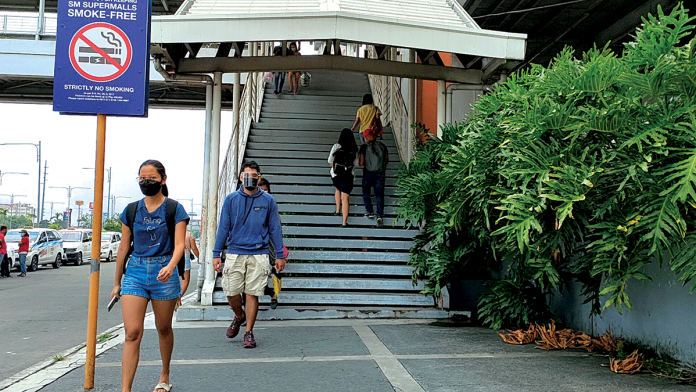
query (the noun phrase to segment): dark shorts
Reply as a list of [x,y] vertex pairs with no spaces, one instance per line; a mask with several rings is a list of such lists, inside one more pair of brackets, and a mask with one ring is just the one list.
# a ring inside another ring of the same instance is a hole
[[354,180],[353,176],[340,176],[336,175],[338,176],[332,177],[333,184],[336,189],[343,193],[350,194],[353,189],[353,180]]
[[181,296],[181,287],[178,269],[175,269],[170,279],[166,282],[161,282],[157,280],[157,276],[162,268],[168,265],[171,260],[171,255],[166,256],[144,257],[131,256],[128,262],[126,272],[122,280],[121,295],[133,295],[142,297],[153,300],[170,300],[175,299]]

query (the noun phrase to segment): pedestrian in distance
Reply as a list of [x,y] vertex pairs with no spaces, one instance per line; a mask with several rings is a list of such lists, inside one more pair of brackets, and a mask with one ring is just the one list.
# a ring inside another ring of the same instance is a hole
[[[277,258],[277,253],[272,238],[269,243],[269,254],[273,287],[266,287],[265,294],[271,297],[270,304],[270,309],[276,309],[278,305],[278,296],[280,293],[282,286],[282,279],[285,275],[277,271],[275,267],[275,262]],[[268,180],[262,177],[259,181],[258,187],[269,194],[271,193],[271,185]],[[283,255],[281,258],[287,260],[288,256],[288,249],[283,245]]]
[[[242,187],[225,198],[221,212],[213,254],[213,266],[216,271],[221,272],[221,253],[228,240],[225,265],[222,271],[222,287],[235,316],[226,333],[227,338],[237,337],[242,324],[246,322],[246,331],[243,342],[243,348],[256,348],[256,343],[253,330],[258,311],[258,297],[264,294],[270,272],[269,249],[270,240],[277,249],[283,249],[283,241],[278,210],[275,200],[268,194],[257,187],[261,176],[259,165],[253,161],[243,163],[240,175]],[[285,259],[279,258],[274,262],[278,272],[282,272],[285,266]],[[242,293],[244,292],[246,301],[242,311]]]
[[21,230],[21,237],[18,248],[20,268],[20,277],[26,277],[26,261],[27,255],[29,251],[29,247],[30,241],[28,232],[25,230]]
[[7,244],[5,240],[5,236],[7,233],[7,227],[3,225],[4,226],[0,226],[0,278],[11,277],[9,270],[9,261],[7,255]]
[[199,258],[199,250],[196,244],[195,239],[190,231],[187,231],[185,238],[185,246],[184,253],[185,261],[184,276],[181,283],[182,288],[181,291],[181,295],[177,301],[176,309],[182,305],[182,298],[185,294],[190,283],[191,268],[191,264],[192,258]]
[[362,106],[358,109],[355,121],[351,129],[354,131],[359,124],[361,142],[364,144],[366,142],[365,138],[368,131],[375,134],[376,139],[381,139],[382,137],[383,128],[381,118],[382,113],[378,107],[374,105],[373,96],[370,94],[364,94],[362,101]]
[[331,168],[330,173],[335,190],[335,202],[336,208],[334,214],[338,215],[342,213],[342,227],[348,227],[349,203],[350,194],[353,188],[353,183],[355,175],[354,167],[358,165],[358,148],[352,130],[348,128],[344,128],[341,132],[338,142],[333,145],[328,158],[328,162]]
[[[301,71],[290,71],[289,74],[290,92],[296,95],[298,93],[299,87],[300,78],[302,73]],[[287,54],[289,55],[298,56],[302,56],[298,49],[297,43],[293,42],[290,45],[289,50],[291,54]]]
[[362,189],[365,208],[365,216],[371,219],[375,218],[374,210],[371,199],[371,191],[374,189],[377,211],[377,227],[383,227],[384,207],[384,193],[386,168],[389,162],[388,151],[387,147],[381,142],[376,140],[376,136],[374,132],[368,132],[366,135],[366,143],[360,147],[359,156],[359,165],[363,167]]
[[[273,72],[274,80],[274,94],[278,95],[282,94],[282,90],[285,82],[286,75],[286,71],[279,71]],[[282,44],[275,47],[273,51],[273,56],[282,56]],[[286,54],[288,54],[287,52],[286,50]]]
[[189,217],[181,204],[168,198],[167,177],[164,166],[157,160],[147,160],[140,167],[137,179],[144,198],[128,205],[120,217],[122,224],[122,241],[118,251],[114,287],[110,296],[121,298],[125,333],[125,340],[122,357],[122,392],[131,392],[139,360],[144,320],[148,302],[151,301],[155,317],[155,323],[159,338],[159,345],[162,363],[161,374],[153,392],[169,392],[172,387],[170,379],[170,365],[174,342],[172,323],[173,312],[181,293],[180,277],[184,276],[184,263],[185,235]]

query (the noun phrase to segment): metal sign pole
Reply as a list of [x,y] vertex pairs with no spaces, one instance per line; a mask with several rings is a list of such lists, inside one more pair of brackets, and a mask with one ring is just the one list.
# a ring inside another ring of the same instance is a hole
[[[84,389],[94,389],[96,348],[100,269],[101,234],[102,228],[102,219],[93,219],[93,232],[91,256],[91,265],[89,295],[88,320],[86,353],[85,380]],[[94,192],[94,216],[102,217],[103,205],[104,165],[105,147],[106,115],[102,114],[97,114],[97,133]]]

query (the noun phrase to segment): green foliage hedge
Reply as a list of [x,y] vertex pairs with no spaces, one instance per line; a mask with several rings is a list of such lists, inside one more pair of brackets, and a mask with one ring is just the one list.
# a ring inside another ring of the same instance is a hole
[[547,321],[551,316],[544,298],[574,279],[582,283],[586,301],[592,303],[594,314],[611,305],[619,310],[632,307],[626,290],[632,281],[650,279],[643,271],[649,263],[666,261],[680,280],[696,289],[696,187],[696,40],[688,41],[694,20],[681,5],[666,16],[660,8],[656,17],[649,15],[620,56],[605,47],[592,49],[578,58],[570,47],[562,51],[547,68],[537,65],[516,74],[481,98],[475,105],[467,123],[443,127],[443,138],[421,145],[407,168],[403,168],[398,183],[400,198],[399,217],[414,225],[426,222],[411,251],[414,279],[430,277],[425,292],[438,296],[440,289],[470,266],[485,268],[501,264],[507,267],[506,278],[490,287],[481,299],[480,310],[485,322],[495,328]]

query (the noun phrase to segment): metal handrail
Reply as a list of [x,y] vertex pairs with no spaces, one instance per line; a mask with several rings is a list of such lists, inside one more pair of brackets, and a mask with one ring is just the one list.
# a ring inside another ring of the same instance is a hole
[[[369,82],[373,97],[374,103],[382,112],[382,122],[385,127],[390,126],[393,131],[399,155],[403,162],[409,162],[411,157],[410,154],[413,148],[409,148],[409,143],[413,143],[415,138],[410,137],[410,132],[413,132],[409,123],[409,114],[399,86],[395,77],[391,77],[374,75],[368,75]],[[368,58],[377,59],[377,53],[374,46],[368,46]]]
[[[4,14],[0,16],[0,34],[5,35],[10,35],[35,36],[38,27],[39,17],[34,16]],[[44,15],[44,27],[40,35],[49,36],[55,36],[57,29],[57,14]]]

